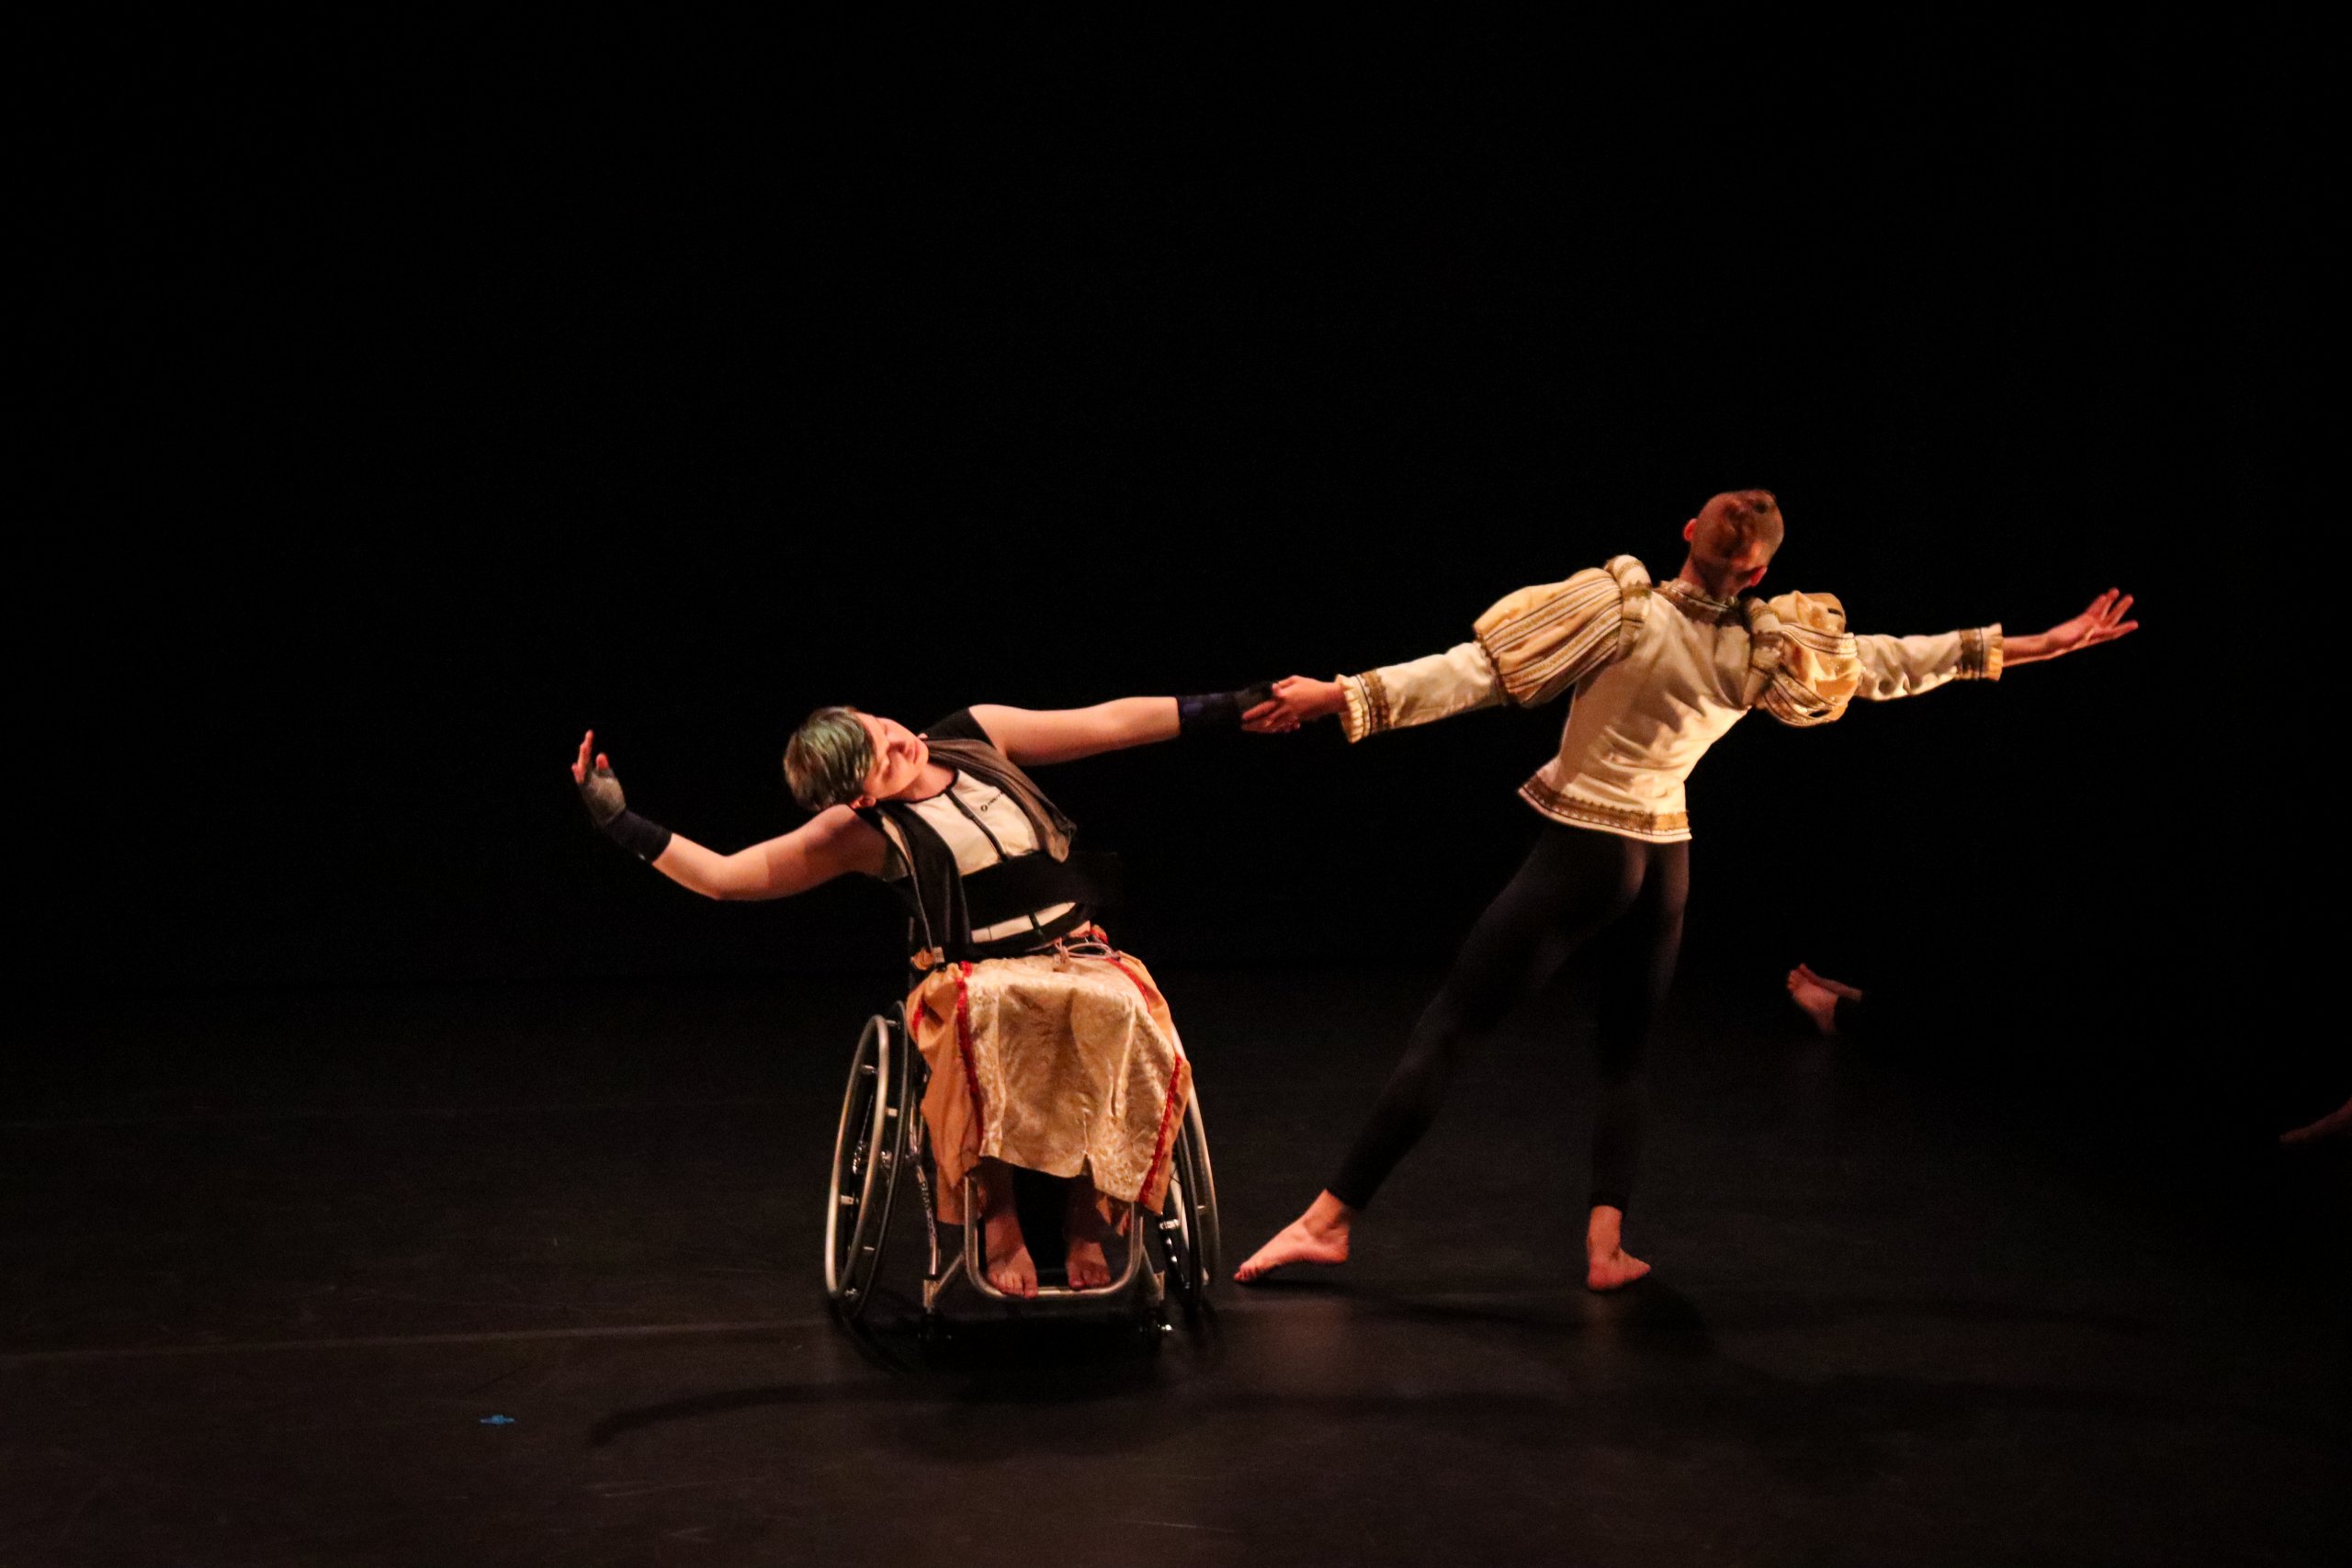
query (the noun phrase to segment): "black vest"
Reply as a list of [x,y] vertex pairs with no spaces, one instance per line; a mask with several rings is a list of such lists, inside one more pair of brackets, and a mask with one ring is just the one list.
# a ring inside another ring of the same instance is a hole
[[[1013,955],[1032,951],[1090,922],[1094,907],[1114,897],[1115,860],[1069,852],[1074,827],[1026,774],[994,747],[978,741],[935,741],[931,748],[933,758],[995,786],[1012,800],[1029,820],[1040,852],[1014,856],[966,876],[960,872],[951,847],[907,802],[883,801],[857,811],[907,862],[907,877],[892,885],[910,916],[910,954],[934,952],[948,963]],[[984,943],[975,942],[970,932],[1062,902],[1076,907],[1045,926]]]

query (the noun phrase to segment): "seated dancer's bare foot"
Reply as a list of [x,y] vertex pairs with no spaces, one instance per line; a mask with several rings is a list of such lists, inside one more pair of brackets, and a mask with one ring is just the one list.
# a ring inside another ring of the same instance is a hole
[[1019,1226],[1017,1213],[1009,1207],[988,1214],[985,1223],[986,1269],[989,1283],[1004,1294],[1034,1299],[1037,1292],[1037,1272]]
[[1112,1278],[1102,1241],[1106,1227],[1097,1202],[1098,1194],[1091,1183],[1082,1177],[1071,1182],[1065,1219],[1066,1255],[1065,1272],[1069,1287],[1075,1290],[1105,1287]]
[[1010,1168],[993,1161],[983,1161],[978,1173],[985,1208],[984,1228],[985,1265],[989,1285],[1009,1295],[1033,1299],[1037,1293],[1037,1272],[1020,1226]]
[[1622,1210],[1609,1205],[1596,1205],[1591,1212],[1588,1230],[1588,1289],[1598,1292],[1620,1290],[1650,1273],[1652,1266],[1624,1251],[1622,1246]]
[[1107,1286],[1111,1281],[1111,1272],[1103,1245],[1098,1239],[1072,1237],[1068,1240],[1066,1247],[1065,1272],[1069,1287],[1076,1291]]
[[1300,1218],[1280,1231],[1237,1269],[1234,1278],[1243,1283],[1252,1282],[1283,1267],[1294,1264],[1338,1265],[1346,1261],[1350,1251],[1350,1234],[1355,1212],[1327,1190],[1321,1194]]

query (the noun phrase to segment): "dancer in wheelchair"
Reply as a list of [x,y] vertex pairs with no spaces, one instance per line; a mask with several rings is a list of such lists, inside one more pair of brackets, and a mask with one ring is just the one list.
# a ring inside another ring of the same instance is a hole
[[595,826],[682,886],[717,899],[786,897],[853,872],[891,882],[909,908],[915,984],[906,1002],[909,1026],[930,1070],[923,1108],[937,1167],[939,1218],[963,1224],[963,1179],[976,1174],[982,1197],[989,1282],[1008,1294],[1035,1296],[1039,1280],[1013,1204],[1013,1167],[1070,1178],[1065,1218],[1068,1284],[1080,1290],[1111,1282],[1103,1242],[1136,1205],[1159,1212],[1190,1093],[1191,1073],[1164,998],[1141,962],[1114,949],[1094,919],[1104,863],[1071,852],[1073,827],[1023,769],[1216,730],[1238,730],[1243,710],[1269,696],[1265,688],[1202,696],[1126,698],[1077,710],[1033,711],[988,704],[960,710],[917,734],[898,722],[842,705],[819,709],[791,736],[783,762],[790,791],[813,818],[794,831],[725,855],[630,811],[608,760],[585,735],[571,772]]

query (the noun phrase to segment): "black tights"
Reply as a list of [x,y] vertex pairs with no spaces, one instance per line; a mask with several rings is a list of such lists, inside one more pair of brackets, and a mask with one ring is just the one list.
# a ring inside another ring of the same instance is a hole
[[1591,1203],[1626,1208],[1639,1151],[1645,1092],[1641,1063],[1651,1020],[1669,987],[1678,954],[1689,879],[1689,843],[1657,844],[1595,830],[1547,824],[1521,870],[1475,924],[1441,990],[1420,1016],[1400,1063],[1328,1190],[1353,1208],[1367,1206],[1381,1183],[1433,1122],[1453,1073],[1476,1043],[1549,980],[1571,954],[1590,942],[1601,942],[1597,1012],[1600,1094],[1595,1122]]

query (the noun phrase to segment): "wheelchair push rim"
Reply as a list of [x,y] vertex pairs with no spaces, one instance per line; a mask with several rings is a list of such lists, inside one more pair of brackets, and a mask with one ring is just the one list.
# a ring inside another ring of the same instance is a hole
[[895,1021],[877,1014],[867,1021],[854,1055],[837,1131],[825,1225],[824,1282],[827,1297],[837,1312],[853,1320],[862,1311],[879,1267],[900,1165],[899,1145],[906,1085],[904,1039]]
[[1205,1309],[1208,1294],[1221,1263],[1221,1238],[1214,1179],[1196,1086],[1189,1105],[1175,1155],[1166,1203],[1148,1232],[1167,1290],[1189,1317],[1196,1317]]

